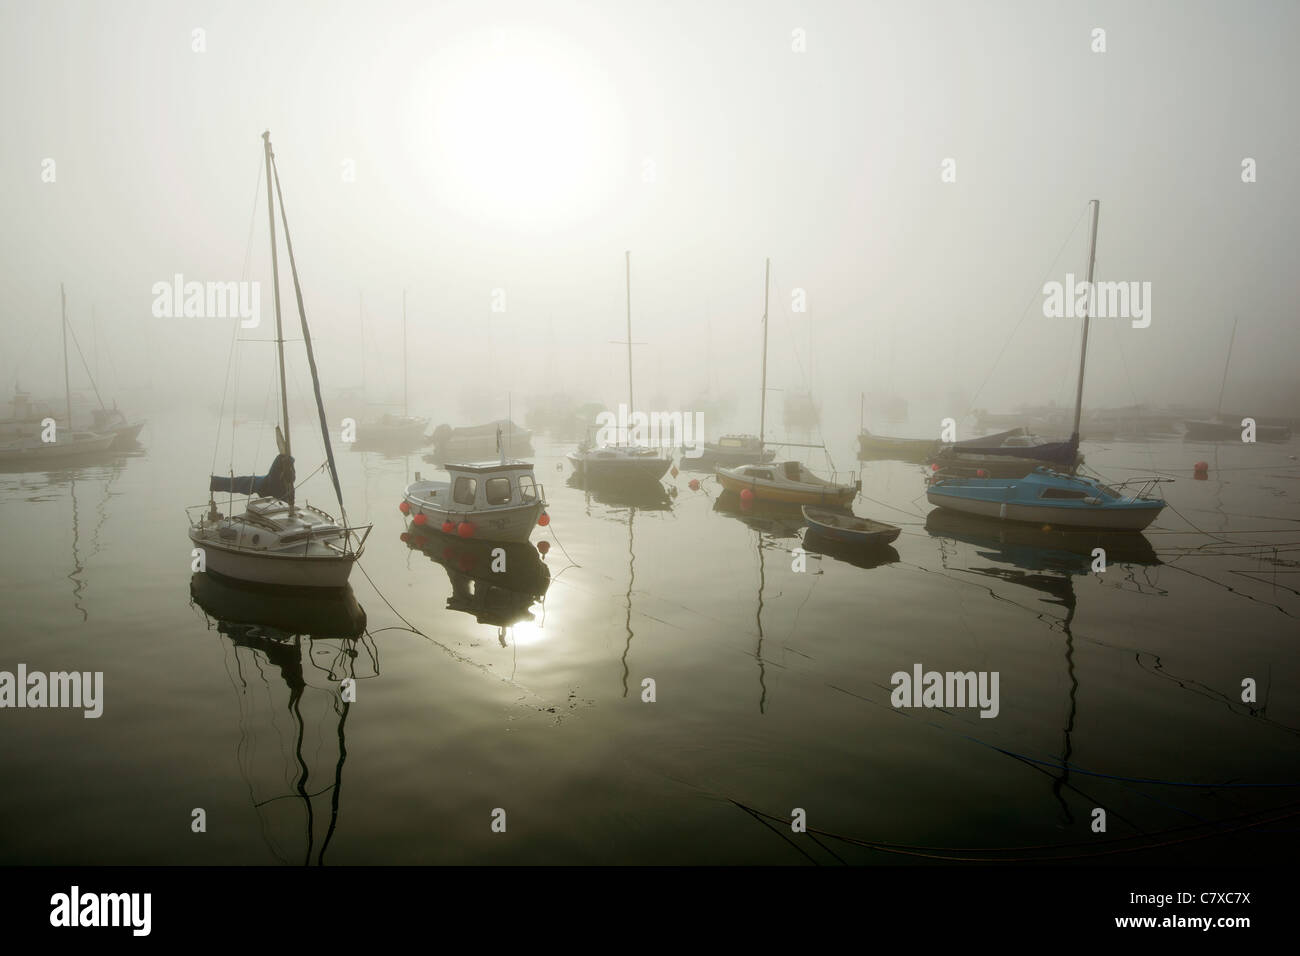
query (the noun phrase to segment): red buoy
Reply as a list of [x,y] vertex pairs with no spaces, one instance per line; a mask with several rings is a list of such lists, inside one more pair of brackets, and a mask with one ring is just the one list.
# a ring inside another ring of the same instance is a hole
[[1208,463],[1204,461],[1199,461],[1194,464],[1194,472],[1193,476],[1195,480],[1207,480],[1209,467]]
[[539,517],[537,522],[539,526],[545,527],[545,526],[549,525],[550,521],[549,515],[545,512],[542,512]]
[[752,502],[755,496],[753,490],[749,488],[744,488],[740,493],[740,498],[742,502],[748,503]]
[[455,525],[449,520],[444,520],[441,526],[441,529],[444,534],[452,534],[455,530]]
[[984,478],[988,478],[989,476],[987,471],[983,469],[977,469],[976,474],[977,477],[982,479]]
[[472,537],[475,531],[475,526],[470,522],[464,521],[459,523],[457,530],[457,532],[461,538],[468,538]]
[[403,500],[399,505],[399,511],[403,514],[409,514],[410,510],[409,502]]
[[700,487],[700,483],[698,479],[693,478],[689,481],[688,485],[690,489],[694,491],[698,491]]
[[422,513],[417,513],[413,519],[413,523],[418,526],[423,526],[427,521],[427,516]]
[[932,471],[937,472],[940,467],[938,463],[932,463],[931,466]]
[[537,543],[537,549],[542,555],[546,555],[550,548],[549,542],[544,540]]

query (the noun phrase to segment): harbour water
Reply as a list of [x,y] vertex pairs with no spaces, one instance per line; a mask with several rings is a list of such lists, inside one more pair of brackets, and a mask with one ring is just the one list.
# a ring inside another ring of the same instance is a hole
[[[590,493],[572,482],[563,444],[535,442],[552,523],[533,534],[549,553],[512,552],[503,587],[484,570],[482,554],[450,538],[413,549],[397,506],[407,482],[438,470],[420,457],[339,451],[349,518],[375,525],[351,587],[367,623],[359,639],[316,620],[317,636],[289,637],[283,619],[303,612],[279,600],[207,589],[192,573],[184,507],[203,502],[212,436],[178,413],[153,414],[137,451],[78,469],[0,474],[5,600],[2,670],[103,672],[103,716],[89,720],[77,709],[15,709],[3,713],[0,864],[696,863],[863,864],[993,859],[1123,863],[1274,862],[1294,856],[1300,759],[1300,658],[1293,652],[1300,606],[1300,445],[1086,444],[1087,463],[1112,480],[1153,470],[1179,478],[1163,488],[1170,505],[1138,546],[1109,554],[1101,572],[1092,551],[1030,528],[1013,532],[931,516],[923,465],[859,462],[864,487],[854,511],[903,528],[891,551],[867,561],[800,551],[799,524],[721,505],[715,480],[682,471],[663,495]],[[891,676],[922,670],[997,673],[1000,700],[991,720],[972,707],[893,707]],[[315,477],[305,498],[332,511],[328,482]],[[851,434],[830,449],[842,470],[852,461]],[[1194,461],[1210,463],[1209,480],[1192,480]],[[806,815],[807,834],[791,832],[796,808]],[[299,451],[299,480],[318,464]],[[342,700],[343,679],[355,679],[355,701]]]

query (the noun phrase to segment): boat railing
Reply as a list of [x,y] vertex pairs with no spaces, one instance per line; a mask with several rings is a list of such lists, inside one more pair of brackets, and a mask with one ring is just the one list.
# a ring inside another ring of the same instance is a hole
[[1108,483],[1108,487],[1117,493],[1122,492],[1130,486],[1138,485],[1138,491],[1131,496],[1136,499],[1144,499],[1161,483],[1168,483],[1176,480],[1172,477],[1152,475],[1136,476],[1117,483]]

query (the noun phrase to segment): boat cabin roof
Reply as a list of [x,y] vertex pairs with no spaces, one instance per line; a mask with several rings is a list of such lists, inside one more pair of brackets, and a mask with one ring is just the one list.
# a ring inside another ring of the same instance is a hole
[[449,473],[463,473],[482,474],[505,471],[534,471],[534,463],[517,460],[508,459],[503,462],[499,460],[486,462],[445,464],[444,469]]

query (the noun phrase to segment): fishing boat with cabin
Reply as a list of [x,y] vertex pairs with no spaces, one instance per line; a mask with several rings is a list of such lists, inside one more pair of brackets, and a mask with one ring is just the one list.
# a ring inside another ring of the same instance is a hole
[[500,461],[445,465],[449,481],[422,480],[417,472],[415,482],[408,487],[399,508],[415,527],[478,540],[504,542],[526,542],[535,527],[549,524],[543,485],[536,482],[533,463],[501,457]]

